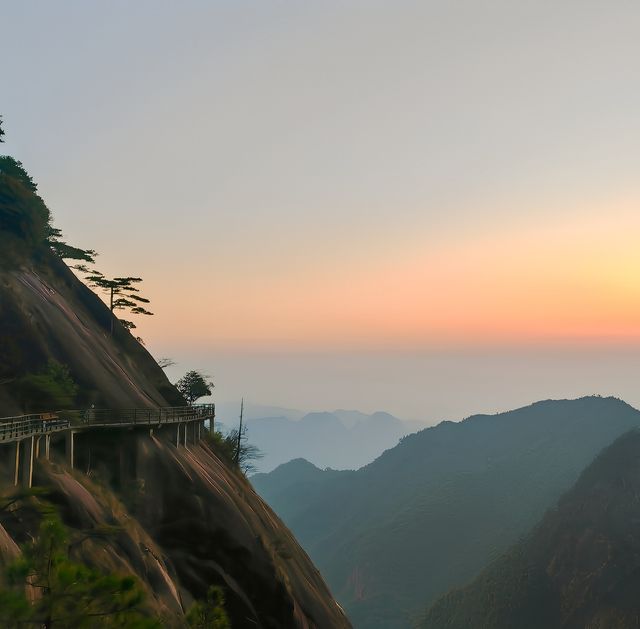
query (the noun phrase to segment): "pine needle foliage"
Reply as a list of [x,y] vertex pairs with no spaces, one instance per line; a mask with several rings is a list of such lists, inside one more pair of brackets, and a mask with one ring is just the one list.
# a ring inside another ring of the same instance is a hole
[[50,510],[43,519],[38,533],[34,540],[23,545],[21,556],[9,565],[6,574],[7,588],[0,590],[0,626],[11,629],[35,626],[45,629],[97,629],[117,627],[121,629],[160,629],[161,625],[157,621],[145,616],[143,609],[144,595],[133,576],[108,574],[71,560],[69,556],[69,533],[56,514]]

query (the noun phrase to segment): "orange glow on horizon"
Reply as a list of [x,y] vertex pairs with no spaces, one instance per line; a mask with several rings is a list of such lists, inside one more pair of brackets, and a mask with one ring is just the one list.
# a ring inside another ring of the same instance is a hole
[[326,264],[302,264],[265,279],[259,268],[248,264],[242,280],[226,278],[224,269],[214,272],[210,288],[182,285],[183,296],[178,291],[166,296],[165,287],[179,281],[174,277],[153,288],[158,315],[141,323],[144,337],[191,344],[248,346],[375,347],[450,346],[496,344],[634,342],[640,339],[640,253],[636,241],[640,220],[630,204],[615,213],[615,223],[606,212],[591,212],[573,222],[555,223],[479,235],[437,245],[411,246],[390,256],[372,257],[373,262],[340,266],[338,261],[329,259]]

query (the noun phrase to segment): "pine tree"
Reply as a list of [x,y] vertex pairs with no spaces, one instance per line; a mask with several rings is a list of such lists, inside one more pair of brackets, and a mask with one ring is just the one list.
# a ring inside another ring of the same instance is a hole
[[[55,514],[50,513],[42,520],[38,534],[34,540],[23,545],[20,557],[10,564],[7,570],[8,589],[0,590],[0,626],[9,629],[32,626],[48,629],[92,629],[102,627],[119,627],[123,629],[160,629],[159,623],[144,616],[142,609],[144,596],[133,576],[122,576],[104,573],[71,560],[69,556],[70,545],[67,530]],[[36,594],[27,598],[26,593],[30,590]]]
[[[122,277],[108,278],[98,271],[93,271],[85,279],[88,281],[90,286],[101,288],[109,295],[109,306],[112,313],[117,310],[128,310],[131,314],[152,315],[154,314],[139,304],[149,304],[150,300],[137,294],[141,291],[133,285],[142,282],[142,278],[136,277]],[[123,326],[129,330],[136,328],[136,326],[133,322],[126,320],[120,320]],[[114,317],[111,318],[111,334],[113,334],[113,325]],[[79,268],[84,271],[84,266]]]
[[193,604],[186,615],[186,619],[189,627],[193,629],[230,629],[231,625],[224,606],[224,593],[220,587],[212,586],[208,589],[206,601],[203,602],[199,601]]

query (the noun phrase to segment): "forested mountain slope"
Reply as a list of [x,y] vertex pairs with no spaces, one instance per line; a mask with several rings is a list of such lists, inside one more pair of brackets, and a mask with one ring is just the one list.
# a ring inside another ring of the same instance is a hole
[[496,561],[468,586],[445,595],[435,603],[422,622],[424,629],[512,629],[581,629],[588,627],[627,629],[637,628],[640,610],[640,434],[637,430],[625,435],[603,451],[583,473],[572,489],[563,496],[556,507],[550,510],[531,534]]
[[357,627],[406,627],[438,596],[467,582],[529,530],[574,482],[599,451],[629,429],[640,425],[640,413],[616,398],[588,397],[576,400],[543,401],[521,409],[495,415],[476,415],[458,423],[445,422],[410,436],[369,465],[355,472],[326,472],[294,462],[251,480],[258,491],[285,520],[322,572]]

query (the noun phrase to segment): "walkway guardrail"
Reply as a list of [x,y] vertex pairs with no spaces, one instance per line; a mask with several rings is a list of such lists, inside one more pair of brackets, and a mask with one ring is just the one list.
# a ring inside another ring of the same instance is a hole
[[91,426],[132,425],[153,425],[175,423],[200,420],[211,419],[215,416],[215,404],[204,404],[195,406],[147,408],[139,409],[88,409],[82,413],[82,424]]
[[69,419],[60,419],[57,415],[50,413],[45,413],[3,418],[0,419],[0,442],[7,442],[19,440],[33,436],[37,436],[65,430],[71,427]]
[[[26,438],[30,436],[37,436],[69,429],[74,426],[83,427],[96,427],[170,424],[202,420],[208,420],[213,421],[215,416],[215,404],[204,404],[195,406],[124,409],[88,409],[84,411],[61,411],[2,418],[0,418],[0,443],[14,441]],[[80,417],[79,421],[68,419],[71,417]],[[61,418],[61,415],[66,415],[67,419]]]

